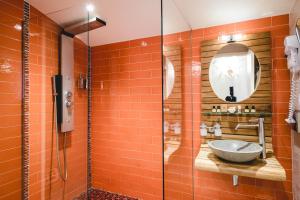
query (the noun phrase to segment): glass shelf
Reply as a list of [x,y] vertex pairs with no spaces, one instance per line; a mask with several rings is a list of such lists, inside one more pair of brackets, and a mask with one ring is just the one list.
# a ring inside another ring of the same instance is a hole
[[201,113],[205,116],[242,116],[257,117],[264,116],[262,117],[272,116],[272,113],[270,112],[260,112],[250,113],[252,112],[247,113],[243,112],[244,113],[237,113],[221,112],[203,112]]

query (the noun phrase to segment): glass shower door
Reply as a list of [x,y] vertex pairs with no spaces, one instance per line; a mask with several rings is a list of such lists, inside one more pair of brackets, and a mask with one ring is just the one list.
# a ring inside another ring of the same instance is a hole
[[191,200],[194,198],[193,189],[193,140],[192,117],[192,97],[191,58],[191,29],[177,8],[176,3],[171,0],[163,0],[163,75],[163,117],[164,115],[163,128],[164,139],[163,143],[164,149],[163,155],[164,159],[164,199],[169,200]]

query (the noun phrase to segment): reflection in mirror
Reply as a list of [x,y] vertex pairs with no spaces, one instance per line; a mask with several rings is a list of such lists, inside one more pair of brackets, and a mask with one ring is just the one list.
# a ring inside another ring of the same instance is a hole
[[164,58],[164,72],[163,70],[164,77],[163,92],[164,90],[163,96],[164,94],[164,100],[168,99],[168,98],[172,92],[174,86],[175,76],[174,66],[173,65],[169,58],[165,57]]
[[182,76],[181,71],[182,67],[181,52],[181,47],[178,45],[174,45],[170,46],[163,46],[164,63],[163,68],[163,85],[164,107],[164,163],[169,164],[170,159],[179,148],[181,143],[182,127],[182,82],[181,78]]
[[253,51],[246,46],[241,44],[232,43],[227,45],[217,52],[212,61],[209,68],[209,80],[215,94],[221,99],[228,102],[240,102],[249,98],[253,94],[257,87],[259,82],[260,74],[260,68],[258,60],[255,55]]

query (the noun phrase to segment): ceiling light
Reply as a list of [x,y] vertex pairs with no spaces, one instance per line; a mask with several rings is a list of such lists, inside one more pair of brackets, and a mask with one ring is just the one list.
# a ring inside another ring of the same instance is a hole
[[90,4],[86,5],[86,10],[89,12],[93,12],[94,10],[94,5]]

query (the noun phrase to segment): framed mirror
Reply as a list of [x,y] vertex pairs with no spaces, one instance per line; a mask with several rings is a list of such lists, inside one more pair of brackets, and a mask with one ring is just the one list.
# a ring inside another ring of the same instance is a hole
[[237,43],[229,43],[223,47],[216,53],[211,62],[209,68],[209,81],[214,92],[217,97],[226,102],[231,103],[235,103],[243,101],[251,97],[257,88],[259,84],[261,72],[259,62],[254,52],[245,45]]

